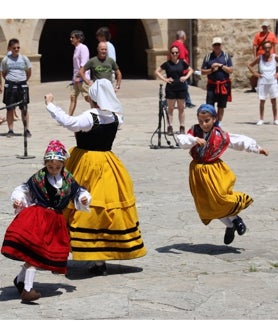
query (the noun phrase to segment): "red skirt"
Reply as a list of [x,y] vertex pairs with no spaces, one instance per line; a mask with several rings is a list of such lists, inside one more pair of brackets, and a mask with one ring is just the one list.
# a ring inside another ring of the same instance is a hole
[[5,256],[14,260],[24,261],[35,267],[60,273],[65,274],[66,272],[67,261],[70,250],[70,239],[65,219],[63,214],[56,212],[52,209],[45,208],[35,205],[24,209],[17,215],[8,227],[5,234],[1,252]]

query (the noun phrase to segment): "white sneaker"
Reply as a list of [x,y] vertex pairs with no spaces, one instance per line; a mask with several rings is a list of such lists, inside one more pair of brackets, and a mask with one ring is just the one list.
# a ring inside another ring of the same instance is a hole
[[274,120],[273,123],[274,125],[278,125],[278,120]]
[[262,120],[260,120],[255,124],[259,126],[264,124],[264,121]]

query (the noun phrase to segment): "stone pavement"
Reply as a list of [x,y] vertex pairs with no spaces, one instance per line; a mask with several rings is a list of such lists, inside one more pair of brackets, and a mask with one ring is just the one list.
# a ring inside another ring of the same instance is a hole
[[[159,80],[123,80],[119,94],[125,113],[125,123],[118,133],[113,149],[123,161],[133,178],[142,233],[148,252],[144,258],[126,261],[108,261],[108,277],[92,277],[87,272],[88,263],[69,261],[68,276],[55,275],[47,271],[38,271],[35,278],[35,288],[42,292],[42,298],[33,306],[22,304],[12,282],[22,263],[10,260],[0,255],[0,320],[26,319],[41,320],[194,320],[276,320],[278,307],[278,207],[277,202],[278,126],[272,125],[272,113],[269,99],[266,104],[265,118],[269,123],[259,127],[255,125],[259,113],[257,95],[239,90],[233,90],[233,102],[228,104],[222,127],[231,132],[245,134],[256,139],[263,146],[269,149],[270,153],[268,157],[251,153],[228,150],[222,157],[237,175],[236,189],[246,192],[254,198],[254,203],[240,214],[248,226],[247,233],[241,237],[237,235],[233,243],[227,247],[223,242],[225,226],[216,220],[208,226],[203,225],[197,215],[188,185],[188,169],[191,159],[187,151],[177,148],[173,139],[168,137],[170,148],[163,133],[159,149],[150,148],[151,141],[154,146],[158,146],[158,136],[155,132],[158,126]],[[41,167],[43,154],[50,139],[59,138],[68,148],[76,143],[73,134],[55,123],[45,109],[43,97],[46,92],[54,92],[56,103],[67,111],[69,103],[69,91],[66,87],[68,82],[64,81],[31,86],[30,123],[32,138],[28,138],[27,157],[21,159],[17,157],[24,155],[24,140],[22,136],[6,138],[7,124],[0,125],[1,152],[0,157],[0,194],[1,198],[0,219],[0,236],[2,241],[6,227],[13,218],[13,211],[10,200],[11,191]],[[190,92],[193,103],[199,105],[205,101],[205,91],[191,85]],[[196,109],[186,109],[186,130],[196,121]],[[80,95],[76,115],[88,107]],[[18,120],[15,124],[15,132],[22,133],[22,123]],[[174,130],[178,129],[176,111]]]

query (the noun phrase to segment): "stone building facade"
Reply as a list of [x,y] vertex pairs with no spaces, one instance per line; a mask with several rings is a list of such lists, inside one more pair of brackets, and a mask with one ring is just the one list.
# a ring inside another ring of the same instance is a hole
[[[140,20],[142,28],[135,38],[146,38],[146,43],[145,53],[146,59],[146,78],[155,79],[154,72],[156,68],[167,58],[168,48],[170,44],[175,38],[176,31],[182,29],[186,31],[187,35],[187,46],[190,50],[191,66],[196,70],[200,70],[203,58],[207,52],[211,50],[211,41],[214,36],[218,36],[222,38],[223,42],[223,49],[232,56],[234,71],[232,78],[234,88],[248,88],[249,84],[246,65],[252,58],[252,41],[254,36],[257,31],[261,30],[261,24],[265,19],[261,19],[151,19],[144,19]],[[20,40],[21,48],[21,52],[29,57],[32,63],[32,77],[29,83],[42,83],[41,74],[42,69],[41,58],[44,54],[39,53],[42,32],[47,21],[50,26],[52,20],[42,19],[0,19],[0,60],[7,51],[7,44],[9,39],[15,37]],[[268,19],[272,31],[277,32],[277,19]],[[206,79],[200,79],[194,78],[194,83],[201,87],[205,87]],[[132,45],[135,55],[137,42]],[[49,66],[54,65],[50,60],[49,63],[44,63],[45,66]],[[57,35],[63,31],[63,27],[57,30]],[[64,20],[62,25],[65,25],[68,20]],[[113,21],[117,26],[117,20]],[[55,41],[55,35],[53,37]]]

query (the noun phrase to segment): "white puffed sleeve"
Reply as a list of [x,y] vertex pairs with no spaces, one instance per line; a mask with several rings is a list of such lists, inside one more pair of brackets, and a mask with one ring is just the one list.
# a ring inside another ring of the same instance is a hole
[[[86,189],[81,187],[79,190],[79,192],[74,199],[74,204],[76,209],[82,211],[90,212],[89,207],[90,203],[92,199],[91,195]],[[87,204],[88,205],[83,205],[81,201],[81,199],[84,197],[86,197],[88,201]]]
[[17,186],[14,190],[11,195],[11,200],[13,204],[16,201],[21,202],[21,207],[16,208],[15,211],[16,214],[20,212],[23,209],[31,205],[32,203],[32,201],[29,188],[27,184],[24,184]]
[[180,147],[183,149],[189,149],[195,145],[196,143],[197,138],[190,134],[180,134],[176,136],[176,138]]
[[238,134],[229,134],[230,138],[230,141],[229,148],[231,148],[235,150],[242,151],[257,153],[259,153],[259,152],[261,148],[254,139],[251,138],[247,136]]
[[54,103],[50,103],[46,106],[47,110],[51,115],[59,124],[73,132],[82,131],[88,131],[92,128],[93,124],[93,119],[91,113],[90,115],[90,110],[88,110],[77,116],[71,116],[69,115],[63,110],[59,107],[53,104]]

